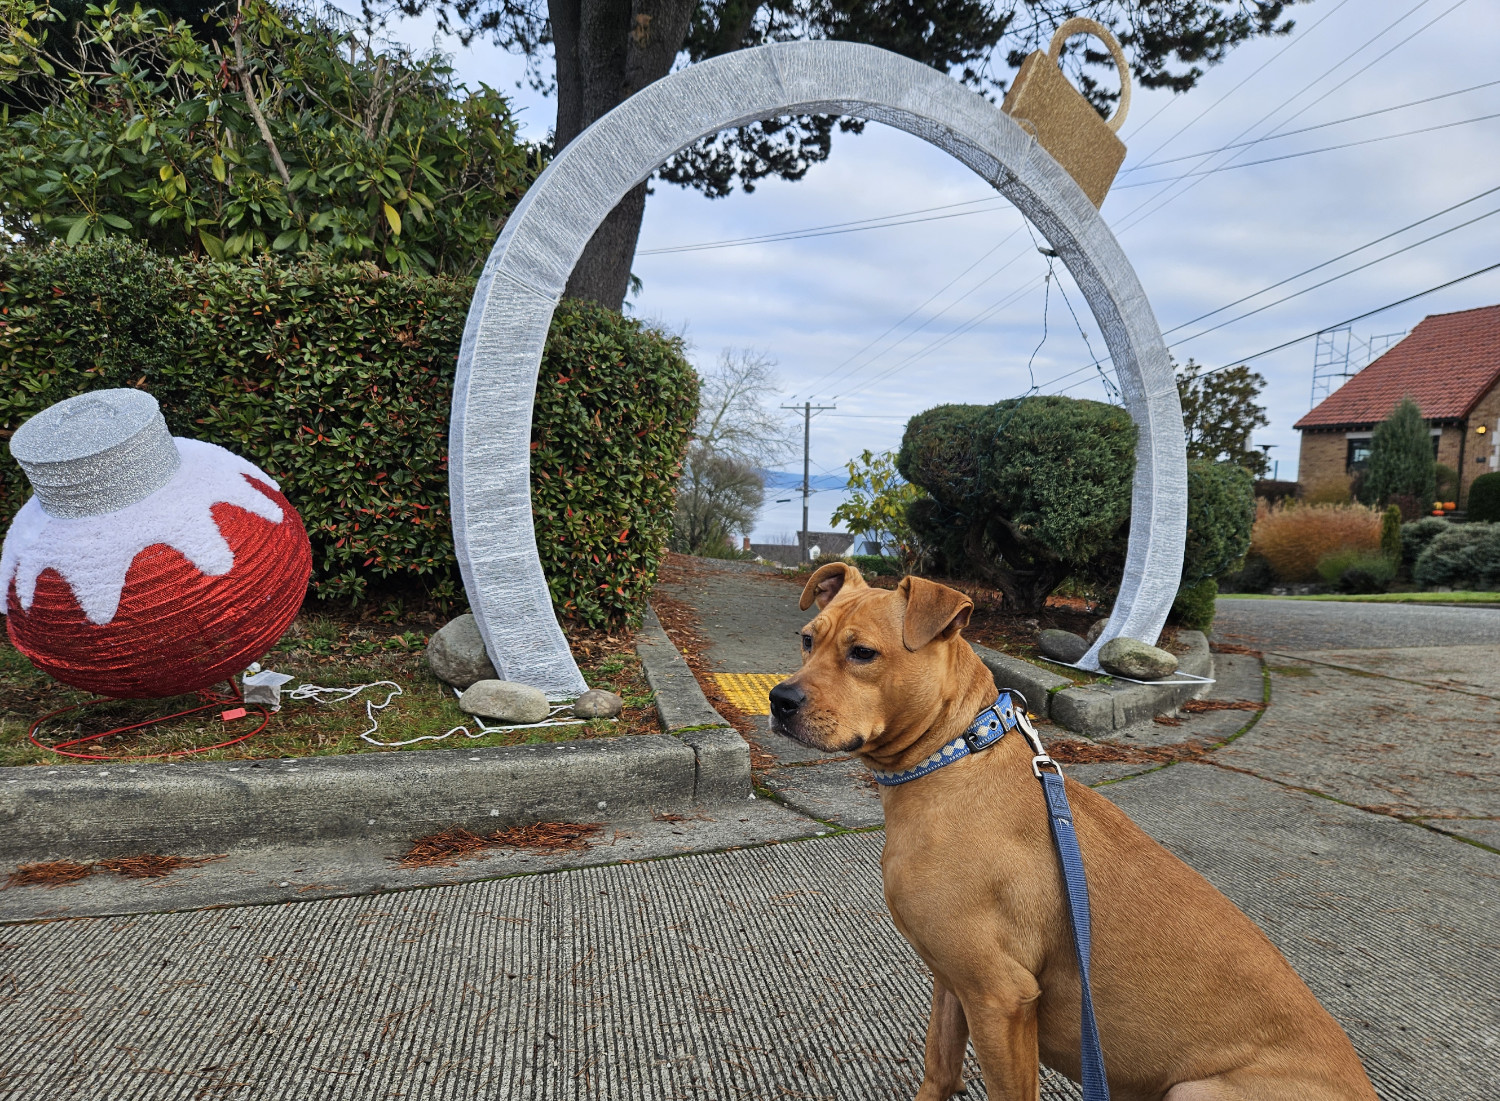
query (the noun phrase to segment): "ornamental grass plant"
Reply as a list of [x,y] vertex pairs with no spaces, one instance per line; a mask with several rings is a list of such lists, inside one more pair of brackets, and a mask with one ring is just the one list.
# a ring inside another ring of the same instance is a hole
[[1251,553],[1267,561],[1280,580],[1287,582],[1312,582],[1320,579],[1318,565],[1325,557],[1341,551],[1380,553],[1381,517],[1380,511],[1356,504],[1291,504],[1272,506],[1261,504],[1252,532]]

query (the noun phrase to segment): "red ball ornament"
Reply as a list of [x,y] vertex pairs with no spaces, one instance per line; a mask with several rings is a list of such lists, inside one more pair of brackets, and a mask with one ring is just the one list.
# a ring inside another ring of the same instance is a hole
[[0,554],[0,590],[10,638],[36,665],[66,684],[116,698],[161,697],[195,691],[235,676],[273,647],[299,611],[311,572],[310,546],[301,519],[271,478],[249,462],[216,445],[170,436],[154,399],[137,390],[106,390],[71,398],[36,415],[15,433],[10,446],[37,493],[15,516]]

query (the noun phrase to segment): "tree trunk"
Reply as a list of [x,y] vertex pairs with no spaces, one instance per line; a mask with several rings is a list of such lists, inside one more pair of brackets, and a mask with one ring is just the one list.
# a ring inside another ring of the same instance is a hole
[[[561,150],[590,124],[644,86],[666,75],[685,41],[695,0],[548,0],[555,43],[558,109],[554,143]],[[592,236],[569,279],[565,293],[618,310],[623,304],[645,205],[645,182],[630,190]]]

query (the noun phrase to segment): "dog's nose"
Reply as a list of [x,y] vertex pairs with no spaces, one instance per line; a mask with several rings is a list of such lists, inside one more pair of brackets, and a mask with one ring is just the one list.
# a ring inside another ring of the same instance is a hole
[[775,686],[768,695],[773,714],[780,719],[784,719],[795,713],[806,701],[806,697],[801,688],[788,682],[784,682]]

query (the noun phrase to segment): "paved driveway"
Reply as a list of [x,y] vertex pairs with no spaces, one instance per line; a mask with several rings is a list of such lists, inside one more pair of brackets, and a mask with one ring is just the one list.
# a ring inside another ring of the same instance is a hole
[[1254,646],[1258,648],[1295,651],[1500,644],[1500,608],[1455,607],[1278,599],[1220,599],[1213,634],[1215,641]]

